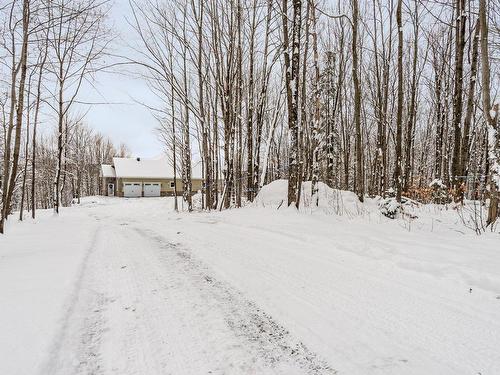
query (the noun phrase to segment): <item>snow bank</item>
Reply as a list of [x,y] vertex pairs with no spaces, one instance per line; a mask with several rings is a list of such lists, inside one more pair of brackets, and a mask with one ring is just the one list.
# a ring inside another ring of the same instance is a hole
[[[289,374],[293,371],[253,371],[240,365],[254,359],[244,353],[270,337],[268,324],[258,324],[258,330],[235,341],[225,331],[251,326],[253,317],[266,316],[342,374],[365,375],[441,375],[500,374],[500,258],[498,233],[477,236],[466,228],[453,205],[419,205],[417,221],[402,217],[392,221],[381,214],[374,198],[360,204],[353,193],[332,190],[320,184],[319,207],[310,207],[310,183],[304,183],[301,213],[292,208],[276,210],[281,202],[286,206],[287,181],[277,181],[264,188],[254,204],[241,209],[205,212],[174,213],[172,198],[129,199],[112,198],[84,199],[82,205],[63,210],[59,218],[42,209],[36,223],[9,221],[8,235],[0,238],[0,354],[0,374],[50,374],[99,373],[141,374],[180,373]],[[237,291],[246,305],[256,306],[248,314],[236,305],[225,290]],[[258,351],[274,361],[276,353],[264,345]],[[362,215],[324,215],[339,208]],[[148,366],[179,366],[179,372]],[[46,362],[69,366],[48,369]],[[223,284],[223,294],[212,294]]]
[[[311,194],[312,188],[312,181],[307,181],[302,184],[300,207],[300,211],[307,212],[315,211],[330,214],[346,215],[348,216],[366,213],[367,208],[376,206],[376,201],[369,198],[365,204],[361,203],[355,193],[348,191],[333,189],[322,182],[318,182],[318,207],[314,206]],[[279,208],[287,206],[288,180],[281,179],[272,182],[261,189],[254,202],[254,206]]]
[[65,319],[64,315],[70,308],[70,296],[75,293],[77,282],[88,250],[93,239],[97,223],[85,216],[74,216],[71,209],[64,209],[59,217],[54,217],[51,210],[40,210],[36,221],[27,220],[22,223],[16,222],[13,215],[7,228],[7,235],[0,237],[0,324],[1,330],[0,351],[2,359],[0,363],[0,374],[30,374],[47,373],[42,370],[48,357],[56,350],[54,338],[61,332]]
[[[354,192],[332,189],[320,181],[318,185],[318,207],[312,205],[311,188],[311,181],[302,184],[300,212],[342,216],[346,218],[356,218],[381,221],[397,219],[394,224],[405,228],[409,231],[415,230],[428,231],[451,231],[460,233],[473,232],[479,233],[485,231],[485,222],[488,208],[477,201],[464,200],[464,205],[458,205],[453,203],[445,204],[422,204],[407,198],[403,197],[403,211],[396,215],[395,209],[397,204],[393,198],[384,199],[380,197],[370,198],[366,197],[362,204]],[[250,207],[260,207],[283,211],[287,206],[288,181],[281,178],[263,187]],[[500,224],[493,229],[495,234],[500,233]],[[387,211],[394,211],[394,215],[388,215]]]

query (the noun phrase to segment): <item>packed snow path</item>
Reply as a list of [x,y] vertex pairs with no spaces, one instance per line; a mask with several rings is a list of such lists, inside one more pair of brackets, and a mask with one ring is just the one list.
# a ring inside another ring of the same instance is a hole
[[170,200],[136,200],[102,199],[64,211],[59,219],[45,213],[38,223],[11,224],[11,234],[0,241],[0,324],[4,333],[0,345],[4,360],[0,361],[0,373],[5,374],[415,374],[500,374],[500,307],[498,238],[461,237],[399,231],[390,223],[378,224],[275,212],[268,209],[248,209],[222,213],[172,214]]
[[129,215],[120,215],[112,220],[101,211],[91,210],[88,218],[82,218],[82,224],[90,230],[90,241],[84,252],[69,299],[46,359],[39,374],[216,374],[335,374],[333,370],[264,311],[231,286],[215,277],[208,268],[180,243],[171,240],[132,222]]

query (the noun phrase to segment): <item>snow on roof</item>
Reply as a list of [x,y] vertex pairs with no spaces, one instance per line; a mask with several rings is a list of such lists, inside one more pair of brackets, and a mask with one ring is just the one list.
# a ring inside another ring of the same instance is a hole
[[120,178],[167,178],[173,176],[173,171],[170,164],[166,158],[151,159],[131,158],[123,158],[115,157],[113,160],[116,172],[116,176]]
[[108,165],[104,164],[102,165],[101,166],[101,173],[102,177],[109,178],[115,178],[116,176],[115,170],[113,166],[112,165]]
[[[135,158],[124,158],[114,157],[113,162],[117,178],[144,178],[153,179],[155,178],[160,179],[173,178],[173,167],[167,158],[163,157],[151,159]],[[192,166],[192,178],[201,178],[201,163]],[[178,177],[180,177],[180,172],[177,173]]]

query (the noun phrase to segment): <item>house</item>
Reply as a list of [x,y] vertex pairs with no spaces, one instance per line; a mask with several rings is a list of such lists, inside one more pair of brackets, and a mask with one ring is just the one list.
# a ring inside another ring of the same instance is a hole
[[[126,158],[114,157],[112,165],[101,165],[102,193],[106,196],[131,197],[149,197],[174,196],[174,177],[173,168],[167,158],[146,159],[138,158]],[[201,190],[203,183],[201,169],[201,162],[192,168],[192,189],[193,193]],[[177,194],[182,195],[183,187],[182,180],[179,172],[176,181]]]

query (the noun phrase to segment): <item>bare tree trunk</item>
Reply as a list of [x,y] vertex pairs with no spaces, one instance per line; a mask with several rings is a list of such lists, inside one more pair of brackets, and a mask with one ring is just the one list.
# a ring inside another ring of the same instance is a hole
[[434,73],[435,98],[436,104],[436,123],[435,146],[435,153],[434,157],[435,161],[434,174],[434,179],[442,179],[443,147],[444,115],[442,105],[442,88],[443,82],[444,64],[441,64],[440,70],[436,61],[440,57],[436,51],[434,53],[434,65],[433,63]]
[[48,52],[48,33],[47,33],[45,42],[45,46],[43,54],[41,56],[41,61],[39,67],[36,98],[34,118],[32,141],[32,152],[31,169],[32,167],[31,176],[31,197],[32,215],[32,219],[35,219],[36,215],[36,163],[37,131],[39,111],[40,110],[42,81],[43,77],[44,68],[47,60]]
[[452,181],[454,192],[454,196],[456,201],[464,199],[460,186],[460,176],[461,172],[460,157],[461,130],[463,99],[463,62],[465,43],[466,12],[465,5],[465,0],[456,0],[456,11],[457,9],[455,24],[455,74],[453,104],[453,143],[452,166]]
[[24,163],[23,176],[21,191],[21,198],[19,214],[19,220],[23,222],[24,205],[25,199],[25,195],[27,198],[26,187],[26,181],[28,172],[27,170],[29,158],[30,130],[30,108],[31,80],[32,76],[31,74],[28,83],[27,98],[26,109],[27,107],[26,120],[26,131]]
[[[54,183],[54,209],[55,213],[59,214],[59,207],[61,199],[60,194],[60,184],[64,144],[63,142],[64,122],[64,101],[63,97],[64,87],[64,82],[61,78],[59,81],[58,112],[58,132],[57,155],[57,160],[56,173]],[[63,75],[63,70],[62,65],[60,65],[59,76],[62,77]]]
[[237,66],[236,109],[236,130],[238,135],[236,147],[237,146],[236,154],[234,157],[236,160],[235,170],[236,198],[236,207],[241,207],[242,189],[242,152],[243,154],[242,145],[242,112],[243,90],[243,50],[241,33],[242,25],[242,7],[241,0],[238,0],[237,7],[237,21],[236,25],[237,31],[237,54],[236,58],[237,62],[236,68]]
[[[213,108],[213,133],[212,138],[214,142],[214,148],[213,146],[214,155],[213,153],[214,161],[214,178],[215,186],[212,190],[213,194],[213,208],[216,209],[219,203],[219,164],[219,136],[218,131],[219,127],[218,118],[218,100],[217,89],[214,89],[215,93],[214,103]],[[218,79],[216,79],[216,86],[218,83]]]
[[309,0],[308,6],[310,7],[310,13],[312,25],[313,56],[314,70],[314,82],[313,86],[314,104],[314,112],[312,134],[312,146],[313,150],[312,171],[311,194],[314,207],[319,205],[318,183],[319,181],[319,154],[320,150],[319,137],[319,126],[321,113],[320,90],[319,84],[320,76],[318,46],[318,34],[317,30],[316,7],[315,0]]
[[[287,95],[288,119],[288,124],[290,136],[290,140],[288,182],[288,206],[295,204],[298,209],[299,205],[298,186],[299,180],[299,135],[298,112],[299,86],[300,87],[299,77],[300,67],[300,45],[302,0],[293,0],[292,33],[292,39],[290,44],[288,21],[288,0],[283,0],[282,6],[283,36],[283,43],[285,67],[285,84]],[[292,55],[290,59],[290,47],[291,46]]]
[[[183,198],[188,207],[188,211],[192,211],[192,191],[191,168],[191,156],[190,133],[190,111],[188,102],[189,100],[188,81],[187,62],[187,47],[185,44],[182,51],[183,57],[183,71],[184,93],[184,113],[183,136],[183,153],[182,151],[183,159]],[[186,27],[187,17],[186,10],[184,10],[183,19],[183,34],[184,40],[187,40],[186,33]]]
[[403,42],[402,9],[402,0],[398,0],[396,14],[398,33],[398,60],[397,64],[398,80],[397,106],[396,131],[396,153],[395,174],[394,174],[396,190],[396,196],[397,202],[401,203],[402,187],[402,125],[403,103]]
[[499,215],[500,170],[500,137],[498,128],[499,108],[497,103],[493,109],[491,104],[490,83],[490,63],[489,58],[488,35],[487,0],[480,0],[479,11],[479,19],[481,31],[481,58],[482,80],[483,111],[487,126],[488,142],[489,174],[489,181],[490,203],[488,212],[487,225],[493,227]]
[[358,64],[358,25],[359,11],[358,0],[353,0],[352,3],[353,8],[352,25],[352,71],[354,91],[354,120],[356,135],[356,193],[360,201],[364,202],[363,152],[362,147],[361,118],[361,91],[358,74],[359,69]]
[[404,183],[402,189],[403,191],[407,191],[410,186],[412,170],[411,165],[411,153],[413,149],[414,125],[416,114],[416,104],[417,84],[418,80],[417,76],[418,50],[419,28],[420,28],[418,12],[418,2],[415,2],[414,17],[414,36],[412,70],[412,79],[410,97],[410,104],[408,112],[408,117],[406,130],[405,149],[405,154]]
[[[171,120],[172,142],[173,169],[174,196],[174,210],[178,213],[178,199],[177,194],[178,196],[177,187],[177,142],[175,120],[175,95],[173,85],[171,85],[171,103],[170,101],[171,109]],[[170,56],[170,69],[173,69],[173,60]]]
[[470,140],[470,128],[474,110],[474,102],[477,78],[478,60],[478,50],[480,34],[479,20],[476,24],[472,44],[471,71],[470,76],[468,97],[467,102],[466,113],[464,121],[463,136],[461,144],[461,175],[467,177],[468,171]]
[[[254,106],[255,102],[254,94],[255,88],[254,78],[255,62],[254,63],[255,55],[255,40],[257,11],[257,0],[254,0],[252,7],[252,17],[250,34],[249,39],[249,64],[248,83],[247,130],[247,198],[249,202],[253,201],[255,193],[254,178],[254,172],[253,170],[254,166],[253,155],[254,151],[253,146],[254,146],[253,137]],[[266,75],[265,70],[261,74]],[[266,55],[263,59],[267,59]]]
[[[23,37],[20,64],[20,78],[18,92],[16,115],[15,133],[13,154],[12,169],[9,168],[10,160],[7,159],[6,168],[3,170],[6,176],[5,181],[9,180],[8,184],[2,188],[7,191],[3,200],[2,214],[0,218],[0,234],[4,234],[4,223],[7,217],[10,213],[10,207],[11,201],[15,187],[19,158],[23,117],[24,104],[25,86],[27,71],[28,43],[30,15],[30,4],[29,0],[23,0],[23,6],[22,33]],[[15,76],[14,74],[12,83],[15,85]],[[13,87],[12,90],[15,96],[15,90]],[[7,145],[10,149],[10,144]]]
[[311,3],[307,0],[305,20],[305,41],[303,51],[303,55],[301,87],[301,107],[299,127],[299,166],[298,171],[297,194],[297,208],[299,207],[302,190],[302,181],[304,180],[307,169],[307,155],[308,149],[306,145],[306,141],[304,137],[307,131],[308,126],[307,99],[307,57],[308,59],[310,32],[309,33],[310,21]]
[[[260,151],[262,140],[262,131],[264,119],[264,114],[267,101],[267,96],[270,73],[268,70],[268,63],[269,43],[273,4],[273,0],[268,0],[267,5],[266,25],[265,32],[264,48],[262,68],[262,75],[260,92],[258,100],[258,104],[255,127],[256,127],[255,147],[255,152],[253,170],[253,180],[252,185],[254,189],[254,197],[257,192],[256,190],[262,187],[263,182],[259,175],[261,164]],[[264,162],[267,169],[267,159]],[[266,145],[266,150],[269,151],[268,145]]]
[[196,8],[193,2],[192,7],[195,12],[195,16],[197,24],[198,49],[197,54],[198,91],[199,109],[199,117],[202,134],[202,151],[204,163],[204,175],[205,179],[204,184],[205,184],[204,188],[206,208],[210,210],[212,206],[211,179],[212,172],[211,169],[212,164],[209,151],[208,138],[208,126],[205,122],[206,120],[206,116],[204,102],[205,98],[204,96],[203,59],[202,61],[203,53],[203,31],[204,9],[203,0],[198,0],[198,14],[196,14]]

